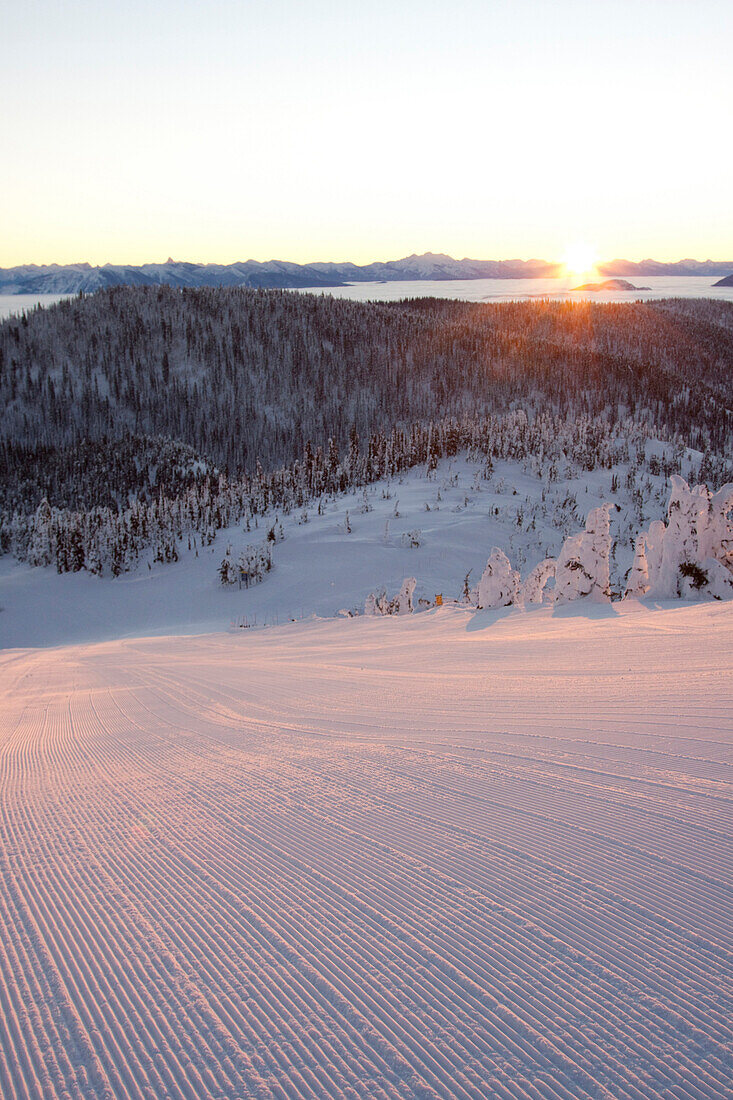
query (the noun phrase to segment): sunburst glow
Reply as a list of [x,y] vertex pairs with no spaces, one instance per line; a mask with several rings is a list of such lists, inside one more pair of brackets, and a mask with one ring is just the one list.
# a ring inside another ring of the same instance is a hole
[[594,248],[584,243],[575,243],[567,248],[563,260],[566,274],[575,278],[596,275],[597,254]]

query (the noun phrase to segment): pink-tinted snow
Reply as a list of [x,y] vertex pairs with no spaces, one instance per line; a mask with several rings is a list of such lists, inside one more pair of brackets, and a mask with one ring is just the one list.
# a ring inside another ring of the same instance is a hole
[[314,622],[239,634],[148,639],[0,654],[0,1094],[14,1100],[288,1097],[451,1098],[697,1100],[730,1096],[733,1076],[733,897],[731,823],[733,815],[733,604],[704,604],[650,611],[630,601],[622,606],[514,613],[445,609],[407,618]]

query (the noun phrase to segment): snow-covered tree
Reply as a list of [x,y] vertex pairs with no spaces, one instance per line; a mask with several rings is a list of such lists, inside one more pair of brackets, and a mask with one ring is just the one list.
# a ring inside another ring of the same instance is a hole
[[366,598],[364,608],[364,616],[374,616],[380,614],[376,594],[371,591]]
[[624,598],[643,598],[649,590],[649,568],[646,551],[646,535],[640,534],[635,541],[635,552],[632,566],[627,577]]
[[370,593],[366,599],[364,613],[368,616],[394,614],[399,615],[410,614],[414,611],[413,600],[414,592],[416,585],[416,579],[412,577],[404,580],[397,594],[389,601],[384,589]]
[[505,553],[497,547],[493,547],[476,590],[476,605],[479,609],[484,608],[493,608],[511,605],[517,602],[520,586],[520,574],[513,569]]
[[556,559],[546,558],[533,569],[522,584],[520,591],[520,601],[525,605],[542,604],[545,587],[549,580],[555,577],[556,569]]
[[273,544],[278,543],[283,541],[285,537],[283,526],[281,521],[277,518],[270,528],[267,535],[267,541]]
[[389,613],[400,615],[409,614],[413,612],[413,596],[416,585],[416,577],[404,578],[401,588],[391,602],[390,606]]
[[703,483],[692,487],[679,475],[671,475],[672,486],[667,509],[667,524],[656,520],[645,537],[647,547],[653,547],[653,554],[648,552],[649,596],[656,599],[682,598],[697,599],[707,597],[723,600],[733,595],[733,522],[730,515],[733,504],[733,484],[727,484],[712,495]]
[[733,483],[728,483],[711,495],[710,502],[709,515],[704,546],[706,557],[712,557],[733,573],[733,503]]
[[[710,485],[731,481],[730,352],[724,302],[669,302],[623,307],[538,301],[475,307],[462,303],[405,303],[395,307],[224,287],[194,289],[120,287],[0,322],[0,549],[24,560],[48,560],[61,572],[83,567],[107,574],[131,570],[147,550],[163,562],[175,560],[175,547],[195,534],[197,549],[212,545],[222,529],[266,516],[265,533],[277,512],[284,516],[344,490],[363,495],[366,486],[422,465],[432,479],[436,463],[463,450],[488,473],[499,461],[522,462],[557,496],[555,521],[566,535],[579,528],[576,491],[557,488],[563,478],[594,469],[613,470],[618,497],[633,496],[636,531],[645,502],[646,471],[665,478],[690,464],[682,444],[705,449],[695,478]],[[698,546],[698,559],[728,563],[732,552],[723,500],[718,509],[723,531],[713,540],[715,501],[710,499],[709,546]],[[45,496],[53,512],[50,546],[33,515]],[[646,457],[651,439],[675,439],[675,443]],[[650,574],[654,574],[652,538],[646,542]],[[523,530],[531,529],[528,511],[523,508]]]
[[698,485],[691,489],[682,477],[674,474],[671,479],[672,486],[667,509],[667,523],[664,531],[658,568],[650,586],[650,595],[655,598],[674,598],[682,594],[683,578],[680,568],[683,563],[699,564],[704,553],[701,543],[705,541],[704,532],[708,517],[710,500],[706,486]]
[[650,525],[648,530],[644,535],[644,542],[650,590],[656,585],[661,567],[666,526],[662,520],[655,520]]
[[266,573],[272,569],[272,560],[268,542],[261,545],[247,545],[241,552],[237,561],[236,571],[238,579],[247,586],[261,581]]
[[720,600],[733,598],[733,574],[724,565],[713,558],[705,558],[701,563],[685,561],[680,564],[679,571],[679,594],[684,599],[697,599],[704,597]]
[[558,556],[556,569],[555,602],[561,604],[589,596],[595,587],[591,564],[586,560],[582,534],[577,534],[566,539]]
[[55,550],[52,516],[52,511],[48,501],[45,497],[39,504],[34,517],[32,531],[28,553],[28,560],[31,565],[38,566],[47,566],[52,562]]
[[221,584],[226,586],[236,583],[237,577],[232,556],[232,546],[228,544],[226,550],[218,569],[218,573]]
[[368,595],[365,602],[364,614],[368,616],[382,615],[387,614],[389,603],[384,588]]
[[589,512],[585,530],[566,539],[558,557],[556,568],[555,601],[560,604],[587,597],[596,602],[610,602],[610,554],[612,542],[610,534],[610,513],[617,505],[605,504]]

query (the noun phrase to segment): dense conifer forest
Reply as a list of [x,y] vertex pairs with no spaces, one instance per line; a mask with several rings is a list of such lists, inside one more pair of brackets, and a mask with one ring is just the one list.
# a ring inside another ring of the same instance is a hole
[[148,547],[162,561],[175,559],[181,538],[211,541],[219,528],[274,507],[284,509],[465,449],[484,456],[529,458],[556,477],[564,461],[585,469],[639,459],[642,440],[654,437],[703,452],[700,475],[713,482],[728,476],[733,434],[733,304],[701,300],[614,304],[531,301],[485,305],[425,298],[395,303],[358,303],[280,291],[122,287],[67,301],[8,320],[0,326],[0,549],[41,565],[115,573],[131,568]]

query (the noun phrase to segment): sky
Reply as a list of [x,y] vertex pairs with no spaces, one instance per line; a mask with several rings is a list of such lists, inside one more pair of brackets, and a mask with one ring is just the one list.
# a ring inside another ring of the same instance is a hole
[[369,262],[429,251],[484,259],[559,258],[580,244],[602,258],[733,259],[733,107],[729,63],[733,53],[733,4],[726,0],[439,0],[144,0],[0,0],[0,266],[48,262],[133,263],[175,259],[227,263],[248,258]]

